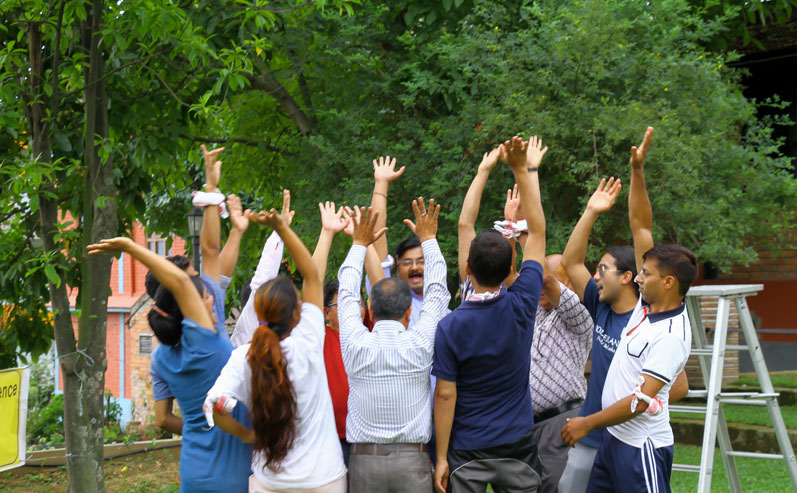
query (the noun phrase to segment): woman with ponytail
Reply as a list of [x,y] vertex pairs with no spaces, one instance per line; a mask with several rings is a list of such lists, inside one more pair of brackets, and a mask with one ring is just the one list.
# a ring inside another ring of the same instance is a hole
[[[221,337],[214,326],[213,297],[208,295],[199,279],[191,276],[171,262],[127,238],[106,239],[87,247],[89,255],[123,251],[130,254],[145,265],[160,283],[154,297],[155,302],[147,318],[161,345],[153,356],[152,364],[178,402],[183,414],[182,427],[182,443],[180,459],[181,492],[245,492],[248,488],[252,447],[218,429],[208,428],[203,414],[202,406],[206,395],[229,358],[233,348],[228,338]],[[246,410],[241,406],[235,411],[240,421],[247,422]],[[246,428],[238,423],[237,434],[244,435]]]
[[[244,441],[253,441],[252,475],[249,484],[250,492],[278,492],[289,491],[335,493],[346,493],[346,471],[336,430],[332,404],[327,384],[323,352],[325,330],[322,310],[323,294],[322,282],[308,250],[279,214],[272,209],[269,213],[262,212],[250,217],[250,221],[271,226],[282,239],[304,279],[301,295],[288,277],[280,276],[261,285],[254,294],[254,306],[259,322],[251,341],[235,349],[215,384],[208,393],[207,404],[213,409],[211,422]],[[239,400],[249,409],[254,432],[247,431],[232,417],[228,415],[230,408],[235,409]]]

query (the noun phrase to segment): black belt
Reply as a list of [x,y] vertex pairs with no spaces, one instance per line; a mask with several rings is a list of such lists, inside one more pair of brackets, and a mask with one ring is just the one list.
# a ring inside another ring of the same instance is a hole
[[573,409],[580,407],[583,403],[583,399],[575,399],[566,402],[556,407],[549,408],[533,415],[535,424],[546,420]]
[[351,454],[358,455],[368,455],[385,456],[397,452],[428,452],[428,444],[422,443],[403,443],[381,444],[359,443],[355,443],[351,445]]

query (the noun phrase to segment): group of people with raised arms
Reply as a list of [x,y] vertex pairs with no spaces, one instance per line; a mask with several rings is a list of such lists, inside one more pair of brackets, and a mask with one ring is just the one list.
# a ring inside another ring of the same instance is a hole
[[[413,234],[389,255],[386,213],[389,185],[404,173],[389,156],[374,162],[374,186],[371,207],[337,208],[333,202],[320,203],[321,232],[313,255],[291,229],[290,192],[284,191],[282,212],[242,210],[238,197],[218,194],[222,149],[204,152],[207,190],[193,199],[205,208],[201,242],[204,269],[201,276],[181,257],[163,258],[125,238],[107,239],[88,247],[90,254],[126,251],[150,268],[146,289],[155,302],[148,317],[160,345],[153,354],[151,367],[157,424],[184,437],[180,459],[181,491],[354,492],[484,491],[489,483],[495,492],[669,491],[673,444],[667,404],[683,397],[688,389],[684,371],[692,337],[683,297],[698,272],[695,256],[681,245],[653,245],[652,212],[645,183],[644,162],[654,129],[648,127],[641,145],[631,148],[629,210],[633,247],[610,247],[591,274],[584,264],[590,231],[598,214],[609,212],[622,189],[620,179],[601,180],[561,255],[546,255],[546,224],[540,196],[539,170],[547,150],[540,139],[514,137],[484,155],[466,195],[459,219],[460,304],[451,312],[446,263],[437,241],[440,205],[420,197],[412,202],[414,221],[403,220]],[[241,236],[251,223],[273,228],[242,299],[244,305],[230,338],[224,327],[224,294],[237,259]],[[516,184],[508,191],[503,218],[493,229],[476,234],[475,224],[487,178],[500,159],[512,169]],[[328,256],[334,236],[344,231],[353,243],[335,279],[325,282]],[[303,278],[302,291],[278,272],[285,247]],[[223,249],[220,240],[220,211],[225,204],[233,228]],[[592,361],[589,383],[583,373],[591,349]],[[182,418],[172,411],[177,398]]]

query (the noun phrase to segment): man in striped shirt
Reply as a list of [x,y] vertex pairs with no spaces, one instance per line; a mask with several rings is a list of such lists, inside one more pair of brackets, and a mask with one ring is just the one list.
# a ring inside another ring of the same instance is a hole
[[445,314],[450,297],[446,284],[446,265],[436,240],[437,220],[440,208],[430,199],[428,213],[422,198],[413,202],[416,222],[404,221],[420,239],[425,263],[424,297],[419,320],[411,329],[407,330],[412,309],[410,287],[399,278],[386,278],[374,285],[371,291],[371,311],[376,322],[371,333],[363,324],[359,306],[361,278],[366,247],[383,233],[385,228],[375,233],[375,213],[360,211],[361,217],[354,216],[353,246],[339,272],[338,314],[341,348],[350,388],[346,429],[347,441],[352,444],[349,474],[349,489],[352,493],[365,492],[407,492],[432,491],[433,487],[427,443],[432,435],[430,374],[437,323]]

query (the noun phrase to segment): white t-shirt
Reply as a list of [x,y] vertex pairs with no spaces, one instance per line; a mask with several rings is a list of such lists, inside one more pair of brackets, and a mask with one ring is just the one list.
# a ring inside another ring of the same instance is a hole
[[626,422],[608,428],[609,433],[618,439],[640,449],[649,437],[655,448],[671,445],[675,442],[669,421],[668,396],[672,384],[685,366],[691,349],[691,328],[685,304],[675,309],[663,312],[649,313],[649,307],[641,304],[641,297],[622,335],[621,339],[608,371],[602,395],[602,407],[605,409],[631,394],[640,375],[644,374],[666,383],[656,396],[663,403],[663,410],[657,417],[643,413]]
[[[264,467],[265,461],[262,451],[253,455],[252,470],[258,481],[270,489],[316,488],[342,478],[346,472],[339,440],[336,429],[332,404],[328,387],[323,352],[325,331],[323,314],[318,307],[306,302],[302,306],[301,320],[288,337],[282,340],[280,345],[287,364],[287,372],[294,389],[297,401],[297,434],[293,446],[281,464],[281,468],[277,473]],[[237,399],[251,409],[251,370],[247,358],[250,342],[235,349],[210,392],[215,392]]]

